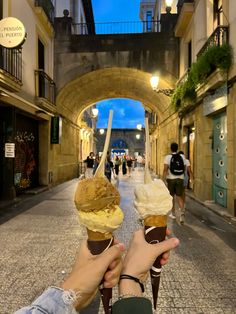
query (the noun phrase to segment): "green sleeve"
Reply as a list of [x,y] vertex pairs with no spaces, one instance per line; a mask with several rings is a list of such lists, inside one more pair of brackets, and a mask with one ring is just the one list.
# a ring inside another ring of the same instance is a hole
[[150,301],[146,298],[140,297],[129,297],[131,298],[126,298],[119,300],[115,302],[112,308],[112,314],[128,314],[132,313],[139,314],[151,314],[153,313],[152,309],[152,305]]

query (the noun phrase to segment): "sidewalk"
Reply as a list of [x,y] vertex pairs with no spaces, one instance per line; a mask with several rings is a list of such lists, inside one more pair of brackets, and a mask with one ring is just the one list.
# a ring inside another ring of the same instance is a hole
[[203,202],[196,198],[196,197],[193,192],[194,191],[188,190],[186,190],[186,196],[192,199],[215,213],[220,216],[227,220],[236,225],[236,217],[233,217],[224,207],[217,204],[212,200],[206,201]]

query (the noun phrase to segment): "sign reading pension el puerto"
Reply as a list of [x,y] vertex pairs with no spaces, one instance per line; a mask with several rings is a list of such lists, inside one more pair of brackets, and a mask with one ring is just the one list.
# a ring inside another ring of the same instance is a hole
[[16,18],[12,17],[7,17],[1,20],[0,21],[0,45],[1,45],[6,48],[14,48],[18,47],[22,45],[26,37],[26,33],[25,28],[22,22]]

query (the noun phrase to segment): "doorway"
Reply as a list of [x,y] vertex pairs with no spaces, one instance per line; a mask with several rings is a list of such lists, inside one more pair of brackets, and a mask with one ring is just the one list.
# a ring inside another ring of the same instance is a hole
[[213,150],[212,154],[213,158],[213,200],[217,203],[224,207],[227,207],[227,117],[225,112],[218,115],[213,118]]

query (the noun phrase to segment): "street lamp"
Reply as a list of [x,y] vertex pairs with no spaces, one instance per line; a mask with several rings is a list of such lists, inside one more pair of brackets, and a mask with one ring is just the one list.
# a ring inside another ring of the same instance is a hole
[[150,83],[153,90],[154,91],[157,93],[162,93],[167,96],[169,97],[173,94],[174,90],[172,89],[158,89],[159,80],[159,76],[155,75],[153,75],[150,79]]
[[141,131],[142,129],[142,124],[137,124],[136,128]]
[[92,114],[93,118],[96,118],[98,115],[98,109],[96,108],[92,108]]
[[102,136],[103,135],[105,131],[104,129],[100,129],[99,132]]
[[139,135],[141,134],[136,134],[136,139],[139,140],[141,136]]

